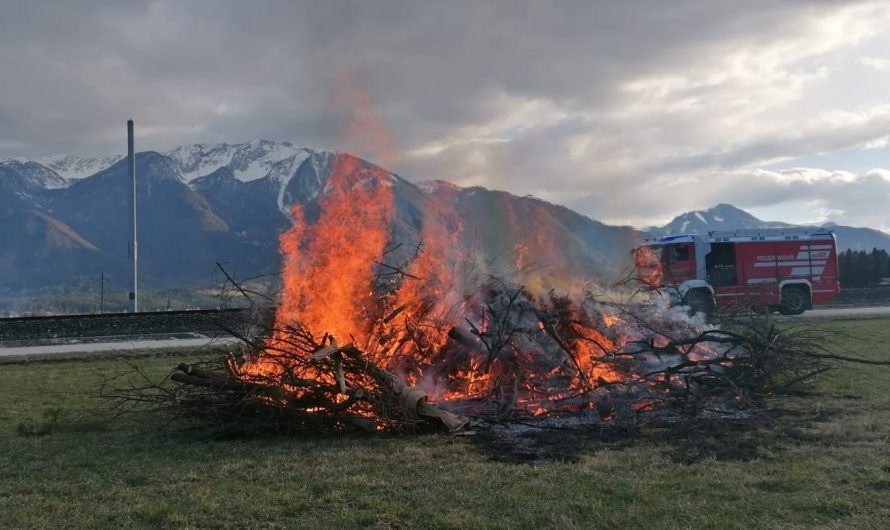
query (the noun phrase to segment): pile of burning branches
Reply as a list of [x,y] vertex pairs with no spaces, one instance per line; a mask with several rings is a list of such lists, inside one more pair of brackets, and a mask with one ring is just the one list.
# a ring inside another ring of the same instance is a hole
[[[468,419],[444,410],[429,402],[425,393],[419,388],[408,386],[398,377],[367,359],[363,352],[351,344],[338,346],[329,335],[316,342],[306,327],[296,324],[276,333],[276,339],[259,346],[246,342],[240,359],[230,354],[224,362],[214,361],[201,364],[180,364],[170,376],[169,395],[154,394],[164,405],[178,409],[183,414],[236,430],[272,430],[280,432],[340,430],[354,428],[365,430],[416,430],[431,422],[443,425],[452,433],[464,429]],[[259,357],[266,363],[262,372],[247,367]]]
[[[657,297],[613,303],[594,295],[588,278],[579,278],[566,263],[544,268],[530,266],[530,257],[546,238],[530,235],[516,244],[512,272],[496,271],[489,261],[474,259],[462,244],[462,226],[454,213],[434,202],[425,204],[417,246],[391,243],[406,240],[404,223],[398,224],[390,176],[351,157],[338,157],[330,178],[311,207],[293,208],[294,226],[280,238],[284,264],[282,293],[276,299],[272,322],[252,322],[232,334],[241,339],[241,347],[221,359],[180,366],[162,383],[107,384],[103,393],[117,407],[147,405],[170,411],[173,417],[198,421],[229,431],[317,432],[355,429],[412,431],[431,426],[454,431],[466,429],[472,419],[496,421],[570,415],[598,423],[625,423],[674,410],[690,415],[712,410],[734,410],[754,405],[760,395],[800,388],[840,358],[830,355],[817,332],[780,329],[764,317],[738,320],[718,328]],[[238,292],[250,299],[251,293],[226,275]]]
[[[688,316],[683,308],[668,308],[661,300],[620,304],[600,302],[590,294],[579,303],[551,292],[545,298],[535,297],[521,286],[490,278],[477,295],[463,302],[460,324],[414,307],[392,306],[392,296],[381,295],[379,300],[389,311],[374,322],[365,339],[340,345],[330,333],[317,336],[301,321],[282,323],[279,316],[271,327],[253,321],[244,330],[229,330],[241,340],[241,347],[223,358],[178,366],[164,382],[125,386],[106,385],[104,395],[120,405],[150,405],[172,413],[175,418],[196,421],[227,432],[335,432],[351,430],[416,431],[433,427],[453,432],[467,429],[472,421],[525,421],[538,417],[583,417],[593,424],[630,424],[654,418],[718,411],[730,415],[755,406],[762,395],[801,390],[838,360],[849,360],[827,352],[823,333],[809,329],[781,329],[764,316],[748,316],[720,329]],[[419,307],[435,307],[418,299]]]

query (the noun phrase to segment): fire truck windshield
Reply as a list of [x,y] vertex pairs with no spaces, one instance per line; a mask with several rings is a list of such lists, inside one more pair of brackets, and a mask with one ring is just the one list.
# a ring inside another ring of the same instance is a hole
[[689,245],[685,244],[680,244],[674,245],[667,246],[664,257],[667,264],[671,264],[686,261],[690,259]]

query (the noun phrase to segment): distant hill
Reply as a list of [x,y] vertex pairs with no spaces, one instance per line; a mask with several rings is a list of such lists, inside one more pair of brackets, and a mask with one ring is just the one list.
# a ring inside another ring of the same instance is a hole
[[[258,140],[241,144],[202,144],[183,146],[165,153],[145,152],[136,155],[138,181],[140,281],[143,290],[217,286],[216,261],[241,277],[278,271],[282,264],[277,237],[293,223],[289,211],[297,203],[315,208],[338,156],[350,155],[295,146],[289,143]],[[126,285],[128,272],[127,196],[128,180],[125,161],[122,156],[80,158],[63,156],[35,160],[7,159],[0,162],[0,295],[50,288],[57,292],[93,281],[103,272],[111,282]],[[373,174],[385,175],[396,204],[393,235],[415,241],[429,223],[441,222],[443,212],[459,221],[466,244],[473,245],[486,266],[536,268],[551,274],[590,277],[611,281],[629,259],[629,251],[644,234],[630,227],[611,226],[546,201],[478,187],[463,188],[441,181],[413,183],[378,168]],[[648,234],[702,233],[717,229],[783,227],[786,223],[763,221],[727,203],[709,209],[684,213],[666,225],[649,229]],[[890,250],[890,235],[871,229],[832,225],[842,248],[869,250],[874,247]]]
[[[761,220],[747,212],[729,204],[722,203],[708,209],[683,213],[664,226],[651,228],[647,231],[653,236],[683,234],[703,234],[713,230],[752,229],[761,228],[779,228],[797,226],[787,223]],[[862,250],[869,251],[874,248],[890,251],[890,234],[868,228],[844,226],[833,223],[825,223],[824,227],[834,231],[841,250]]]
[[[184,146],[165,153],[145,152],[136,154],[138,183],[140,280],[143,290],[204,286],[215,279],[215,262],[220,262],[241,277],[277,271],[281,266],[277,237],[293,223],[289,212],[295,204],[314,204],[330,176],[335,159],[345,154],[296,147],[290,144],[259,140],[243,144],[204,144]],[[122,157],[82,158],[65,156],[39,160],[0,160],[0,220],[8,230],[0,231],[0,294],[55,286],[78,285],[102,272],[125,285],[128,272],[127,194],[129,185],[125,161]],[[462,188],[442,182],[413,183],[379,169],[373,173],[386,175],[396,203],[396,219],[392,220],[394,234],[407,239],[418,239],[426,223],[440,222],[427,213],[447,211],[461,222],[466,237],[487,263],[508,269],[519,263],[558,272],[612,279],[641,233],[629,227],[611,227],[562,207],[541,200],[478,187]]]

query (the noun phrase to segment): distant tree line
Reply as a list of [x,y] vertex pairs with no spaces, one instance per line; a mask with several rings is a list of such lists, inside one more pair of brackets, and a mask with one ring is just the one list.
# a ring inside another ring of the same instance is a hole
[[890,256],[886,250],[874,248],[871,252],[848,250],[839,254],[839,270],[841,287],[862,287],[877,284],[883,278],[890,278]]

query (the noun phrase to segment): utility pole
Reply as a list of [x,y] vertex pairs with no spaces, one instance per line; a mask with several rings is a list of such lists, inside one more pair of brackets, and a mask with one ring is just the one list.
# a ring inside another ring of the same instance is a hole
[[130,234],[129,257],[132,264],[132,274],[130,282],[129,300],[130,310],[133,313],[138,312],[138,257],[137,234],[137,212],[136,189],[135,155],[134,148],[134,121],[131,119],[127,121],[128,143],[128,166],[130,185],[130,190],[129,203],[130,209],[129,216],[129,230]]
[[102,271],[100,277],[100,314],[104,314],[104,291],[105,286],[104,271]]

